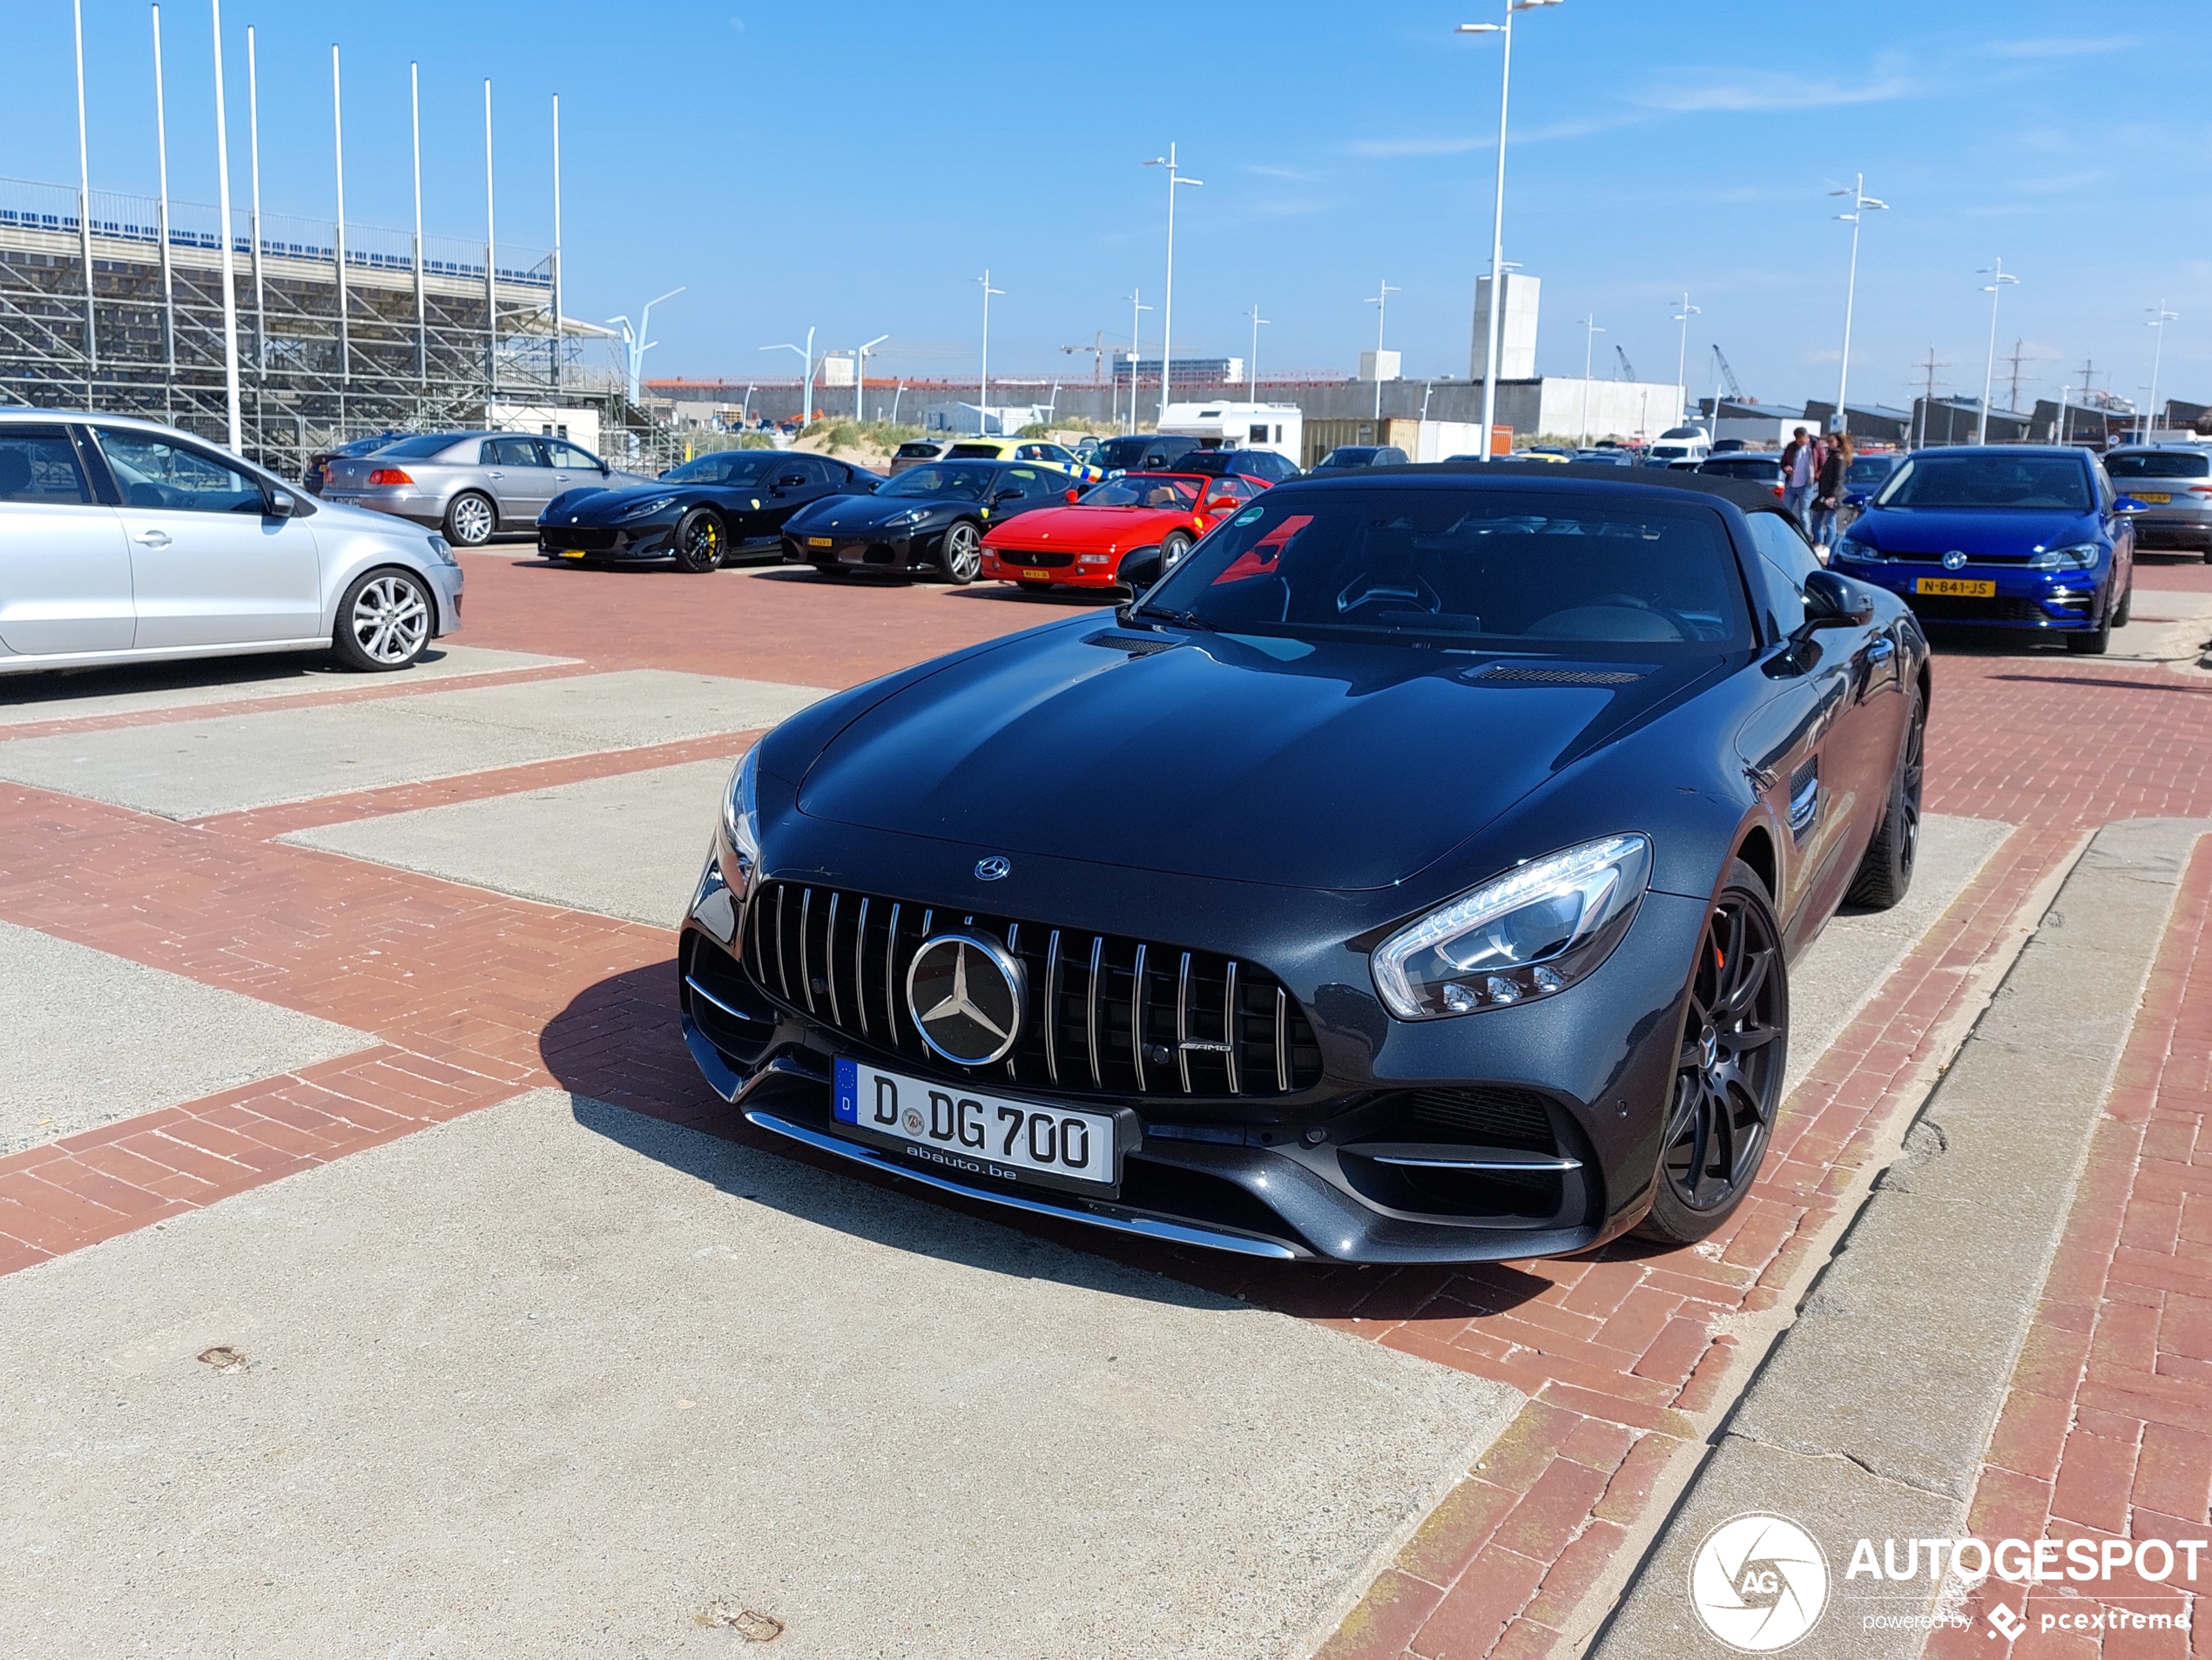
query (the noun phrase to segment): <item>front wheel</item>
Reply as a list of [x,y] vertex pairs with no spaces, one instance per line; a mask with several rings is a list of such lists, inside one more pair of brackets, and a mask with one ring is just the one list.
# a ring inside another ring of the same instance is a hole
[[1847,903],[1875,909],[1888,909],[1902,901],[1910,887],[1917,854],[1924,781],[1925,710],[1916,687],[1898,764],[1892,776],[1885,811],[1847,894]]
[[718,570],[725,551],[725,532],[719,517],[708,509],[694,509],[679,522],[672,543],[677,565],[685,571],[702,574]]
[[1188,553],[1192,544],[1191,538],[1181,531],[1173,531],[1163,539],[1160,550],[1161,571],[1163,576],[1172,570]]
[[349,667],[361,671],[388,671],[408,667],[418,660],[432,638],[435,604],[425,584],[411,572],[388,568],[366,573],[349,586],[341,601],[333,643],[335,655]]
[[2107,654],[2114,617],[2108,613],[2095,630],[2084,632],[2069,632],[2065,637],[2067,650],[2074,654],[2098,656]]
[[945,577],[955,585],[966,585],[974,582],[981,570],[981,536],[974,524],[962,521],[954,523],[945,533],[940,562]]
[[2110,625],[2116,628],[2128,625],[2131,619],[2133,595],[2132,570],[2128,588],[2112,615]]
[[474,548],[486,544],[496,530],[497,520],[496,509],[488,497],[472,490],[457,496],[449,504],[444,521],[444,533],[449,542],[457,546]]
[[1702,931],[1667,1112],[1652,1205],[1636,1232],[1640,1237],[1676,1246],[1696,1244],[1725,1224],[1748,1195],[1767,1148],[1783,1089],[1789,1015],[1786,971],[1770,901],[1758,874],[1736,860]]

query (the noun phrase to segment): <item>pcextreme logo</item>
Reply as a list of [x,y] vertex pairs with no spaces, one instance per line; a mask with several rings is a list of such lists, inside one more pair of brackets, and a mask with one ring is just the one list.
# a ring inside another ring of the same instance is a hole
[[1831,1573],[1822,1549],[1802,1527],[1780,1516],[1754,1513],[1732,1517],[1709,1532],[1692,1561],[1689,1582],[1690,1603],[1708,1632],[1723,1644],[1742,1653],[1771,1653],[1785,1650],[1801,1640],[1819,1619],[1828,1603]]

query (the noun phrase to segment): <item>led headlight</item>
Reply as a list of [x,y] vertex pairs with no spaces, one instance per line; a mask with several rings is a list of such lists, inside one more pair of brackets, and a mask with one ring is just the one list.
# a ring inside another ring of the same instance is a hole
[[626,508],[619,516],[625,520],[639,518],[659,513],[671,505],[675,498],[664,496],[645,501]]
[[725,794],[721,827],[725,847],[733,858],[734,867],[725,866],[725,879],[742,899],[746,892],[760,858],[758,815],[758,744],[738,764]]
[[887,529],[900,529],[908,528],[919,523],[926,516],[926,510],[917,508],[904,510],[886,520],[883,527]]
[[1624,933],[1648,885],[1652,845],[1642,834],[1629,833],[1593,841],[1529,862],[1395,932],[1372,952],[1372,974],[1379,993],[1390,1012],[1407,1021],[1456,1015],[1532,1000],[1560,992],[1597,968]]
[[1847,535],[1838,541],[1831,552],[1831,558],[1844,563],[1878,563],[1883,561],[1884,556],[1868,544]]
[[427,538],[433,557],[448,566],[458,566],[458,559],[442,535],[432,533]]
[[2096,543],[2084,543],[2038,550],[2027,562],[2029,568],[2040,570],[2084,570],[2094,568],[2102,551]]

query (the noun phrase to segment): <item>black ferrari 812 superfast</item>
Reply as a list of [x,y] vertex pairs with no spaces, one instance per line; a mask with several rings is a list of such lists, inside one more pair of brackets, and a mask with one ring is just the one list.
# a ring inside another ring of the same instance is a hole
[[1111,617],[1082,614],[927,662],[820,701],[767,735],[738,765],[680,937],[679,990],[686,1041],[711,1084],[763,1130],[919,1183],[1139,1235],[1282,1258],[1453,1262],[1580,1252],[1629,1232],[1678,1245],[1710,1234],[1739,1206],[1762,1164],[1780,1099],[1791,1023],[1790,966],[1842,904],[1892,905],[1912,880],[1920,812],[1929,651],[1900,600],[1827,570],[1767,491],[1724,481],[1602,469],[1470,464],[1371,469],[1278,486],[1209,533],[1163,580]]

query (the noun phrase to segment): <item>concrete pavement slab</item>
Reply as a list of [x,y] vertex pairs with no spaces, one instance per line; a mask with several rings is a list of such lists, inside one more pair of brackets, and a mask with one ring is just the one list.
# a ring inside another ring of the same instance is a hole
[[826,694],[815,688],[654,670],[635,670],[510,685],[475,686],[405,698],[242,714],[0,742],[0,778],[180,819],[460,774],[498,766],[767,726]]
[[1507,1387],[744,1147],[554,1091],[541,1091],[0,1279],[0,1583],[11,1641],[37,1654],[136,1650],[151,1632],[172,1652],[728,1655],[732,1634],[698,1622],[748,1609],[783,1624],[778,1651],[798,1656],[1298,1656],[1521,1404]]
[[1949,908],[2011,833],[2013,827],[1997,821],[1932,814],[1925,817],[1912,885],[1903,902],[1886,911],[1838,914],[1792,969],[1790,986],[1791,1043],[1785,1091],[1796,1086],[1865,1004],[1880,993],[1891,973]]
[[404,687],[458,677],[516,671],[562,665],[576,659],[466,645],[434,644],[415,666],[393,676],[364,676],[344,670],[326,654],[283,653],[0,677],[0,728],[57,720],[292,696],[314,692],[367,686]]
[[12,924],[0,922],[0,1155],[371,1047],[378,1041],[368,1034]]
[[732,763],[717,759],[311,829],[281,839],[541,901],[671,928],[678,926],[698,874]]

